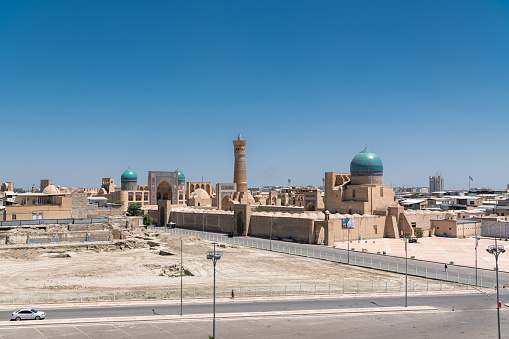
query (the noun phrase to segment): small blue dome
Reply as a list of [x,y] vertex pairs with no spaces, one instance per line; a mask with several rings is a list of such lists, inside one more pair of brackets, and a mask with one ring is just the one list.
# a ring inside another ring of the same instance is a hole
[[121,177],[121,181],[137,181],[137,174],[129,168],[127,170],[122,173]]
[[185,180],[185,176],[184,175],[181,171],[177,169],[178,170],[174,171],[178,173],[178,180]]
[[363,151],[359,152],[352,160],[350,166],[350,172],[367,171],[383,171],[383,164],[381,160],[375,153],[371,151],[366,147]]

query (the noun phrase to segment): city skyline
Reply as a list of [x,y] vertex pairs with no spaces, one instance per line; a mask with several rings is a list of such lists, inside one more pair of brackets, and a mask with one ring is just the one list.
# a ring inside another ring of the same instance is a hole
[[172,2],[96,2],[78,3],[5,1],[0,6],[0,42],[7,53],[0,54],[0,107],[3,142],[0,182],[13,181],[16,187],[29,188],[43,178],[68,187],[99,187],[101,178],[113,176],[117,182],[125,169],[131,167],[144,185],[149,170],[182,170],[189,181],[229,182],[233,181],[231,140],[240,133],[247,142],[247,186],[286,185],[289,177],[294,185],[321,185],[325,171],[348,172],[351,159],[367,145],[383,160],[385,185],[428,186],[428,178],[439,170],[445,178],[445,189],[466,189],[472,176],[472,187],[507,188],[509,159],[498,149],[507,145],[502,129],[508,122],[509,67],[509,5],[504,2],[421,2],[310,2]]

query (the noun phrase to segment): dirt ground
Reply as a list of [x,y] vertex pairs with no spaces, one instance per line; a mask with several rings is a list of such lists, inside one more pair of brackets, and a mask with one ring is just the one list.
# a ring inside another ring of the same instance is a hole
[[[213,269],[211,260],[206,259],[206,251],[212,250],[212,243],[192,236],[184,236],[161,233],[141,234],[135,240],[136,246],[117,245],[105,246],[90,249],[70,245],[64,249],[36,248],[0,250],[0,258],[2,265],[0,280],[4,292],[8,293],[29,290],[92,289],[142,288],[176,287],[180,285],[180,238],[183,238],[183,267],[190,274],[183,277],[185,285],[198,287],[209,286],[212,279]],[[225,245],[222,257],[217,264],[217,285],[244,286],[293,285],[304,284],[350,284],[358,282],[381,282],[398,283],[404,280],[404,276],[358,268],[325,261],[235,246]],[[159,255],[161,249],[168,251],[175,255]]]

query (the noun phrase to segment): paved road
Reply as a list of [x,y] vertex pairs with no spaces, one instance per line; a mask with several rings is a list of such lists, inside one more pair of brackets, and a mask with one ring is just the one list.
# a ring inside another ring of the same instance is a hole
[[[382,261],[382,267],[387,267],[388,262],[392,270],[399,266],[399,272],[404,274],[405,258],[380,255],[371,253],[355,252],[350,252],[350,264],[356,263],[360,265],[364,261],[365,265],[370,265],[372,260],[374,264],[373,267],[379,267],[379,262]],[[289,246],[317,253],[318,251],[331,257],[334,255],[337,259],[341,255],[342,261],[346,262],[348,254],[347,250],[338,249],[321,245],[295,243],[276,240],[272,240],[272,247],[277,248],[278,244],[282,249],[282,246],[288,247]],[[434,278],[436,273],[439,279],[446,279],[446,274],[444,271],[444,263],[439,263],[417,260],[408,258],[408,270],[409,274],[414,274],[417,266],[420,273],[427,269],[429,278]],[[447,276],[451,281],[459,274],[465,277],[471,277],[471,282],[475,283],[475,268],[462,266],[448,265],[448,272]],[[495,282],[495,272],[492,270],[478,269],[478,282],[480,283],[482,277],[483,281]],[[269,247],[269,239],[249,237],[243,237],[235,236],[234,239],[242,239],[263,243],[265,248]],[[499,272],[499,284],[504,285],[509,284],[509,272]],[[226,236],[224,234],[209,232],[205,234]],[[176,230],[185,230],[183,227]],[[494,264],[495,267],[495,261],[493,258]]]
[[[345,296],[326,298],[293,299],[259,300],[236,300],[216,303],[216,313],[236,313],[282,311],[353,308],[383,307],[404,306],[404,294],[399,295]],[[40,310],[46,311],[48,319],[67,319],[113,317],[127,317],[161,315],[180,315],[180,303],[171,302],[164,304],[159,303],[112,306],[93,306],[79,307],[75,306],[65,307],[44,307]],[[477,292],[465,294],[431,294],[427,295],[409,294],[408,301],[408,306],[433,306],[441,310],[451,310],[454,304],[456,310],[473,311],[491,310],[496,309],[496,301],[484,294]],[[212,314],[212,302],[194,302],[183,304],[183,314]],[[1,310],[0,319],[9,320],[12,310]],[[500,299],[504,304],[509,302],[509,292],[504,289]]]

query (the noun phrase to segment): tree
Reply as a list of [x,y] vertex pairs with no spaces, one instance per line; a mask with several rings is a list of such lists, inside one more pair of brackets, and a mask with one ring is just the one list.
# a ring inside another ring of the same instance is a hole
[[144,226],[148,226],[152,225],[153,219],[149,214],[145,214],[143,217],[143,224]]
[[132,203],[132,204],[128,206],[127,213],[128,216],[136,216],[141,214],[141,203],[135,202],[137,203]]
[[415,228],[414,231],[417,238],[422,238],[423,236],[423,230],[420,228]]

